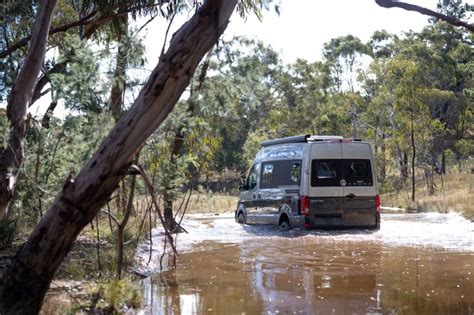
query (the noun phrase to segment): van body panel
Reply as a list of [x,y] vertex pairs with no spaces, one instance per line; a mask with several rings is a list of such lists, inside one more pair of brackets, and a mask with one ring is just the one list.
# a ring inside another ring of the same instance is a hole
[[[309,160],[310,168],[310,177],[308,182],[310,203],[310,213],[306,220],[306,224],[313,227],[320,226],[338,226],[344,224],[344,191],[337,178],[331,179],[332,176],[336,176],[340,171],[339,161],[342,157],[341,143],[337,142],[323,142],[311,144],[311,152]],[[322,183],[315,185],[314,180],[314,176],[321,175],[321,179]],[[315,168],[321,167],[320,174]]]
[[375,196],[359,196],[361,197],[349,198],[345,198],[345,203],[344,220],[346,225],[355,226],[370,226],[376,224],[376,213]]
[[[346,179],[346,184],[344,187],[344,217],[345,225],[352,226],[371,226],[376,224],[376,208],[375,197],[378,193],[374,163],[371,147],[368,143],[359,143],[347,143],[342,146],[342,157],[345,162],[343,172]],[[364,165],[364,170],[367,172],[358,178],[351,178],[351,172],[356,165]]]
[[291,204],[292,196],[285,193],[285,190],[275,188],[271,189],[260,189],[259,195],[258,208],[256,212],[259,218],[259,223],[266,224],[278,224],[280,213],[280,209],[282,205]]
[[241,192],[239,196],[240,203],[242,204],[245,209],[245,215],[247,223],[258,223],[258,218],[256,214],[258,207],[258,195],[259,181],[260,163],[255,162],[249,171],[246,182],[248,189]]
[[[311,143],[310,153],[308,161],[309,167],[309,177],[307,182],[311,184],[312,168],[313,160],[325,160],[329,162],[333,160],[338,160],[342,158],[341,143]],[[317,187],[310,184],[306,186],[308,186],[308,196],[311,197],[343,197],[343,190],[341,186],[319,186]]]

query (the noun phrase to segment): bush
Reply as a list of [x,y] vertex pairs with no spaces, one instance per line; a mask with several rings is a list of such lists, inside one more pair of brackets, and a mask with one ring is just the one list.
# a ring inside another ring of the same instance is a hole
[[17,221],[13,219],[5,218],[4,220],[0,221],[0,249],[7,248],[5,247],[10,247],[13,241],[16,234],[17,228]]

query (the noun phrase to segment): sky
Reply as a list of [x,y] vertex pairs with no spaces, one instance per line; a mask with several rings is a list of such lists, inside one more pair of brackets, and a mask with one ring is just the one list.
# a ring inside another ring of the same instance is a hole
[[[280,15],[277,14],[272,6],[265,12],[261,22],[252,14],[245,20],[241,19],[235,12],[224,34],[224,39],[230,39],[234,36],[246,36],[261,40],[279,52],[284,62],[289,63],[293,62],[298,58],[302,58],[312,62],[321,60],[323,44],[333,38],[350,34],[358,37],[364,42],[368,40],[374,31],[384,29],[391,33],[399,34],[402,32],[411,30],[418,31],[428,24],[428,17],[415,12],[411,12],[396,8],[387,9],[379,6],[372,0],[281,0]],[[150,62],[157,60],[163,40],[159,35],[166,26],[164,23],[152,23],[146,30],[145,43],[161,43],[157,45],[148,44],[148,58]],[[438,0],[408,0],[406,1],[435,10]],[[185,16],[175,19],[173,30],[185,21]]]
[[[242,19],[236,12],[232,15],[231,20],[224,34],[224,39],[229,40],[235,36],[245,36],[259,40],[270,46],[278,52],[284,63],[292,63],[298,58],[302,58],[312,62],[322,59],[322,50],[324,43],[335,37],[351,34],[359,38],[364,42],[368,40],[374,31],[384,29],[391,33],[399,34],[411,30],[418,31],[428,24],[428,17],[415,12],[410,12],[397,8],[387,9],[379,6],[372,0],[273,0],[280,5],[280,15],[276,13],[273,6],[263,12],[263,20],[259,21],[254,14],[250,14],[246,19]],[[146,56],[148,61],[144,68],[150,71],[155,67],[163,45],[165,31],[168,25],[164,19],[155,19],[139,33],[147,49]],[[42,115],[51,100],[48,94],[30,108],[29,112],[35,115]],[[174,32],[191,16],[182,15],[175,18],[168,37],[168,42]],[[436,10],[437,0],[406,0],[408,2]],[[54,113],[59,116],[65,116],[65,111],[60,107]],[[146,19],[136,21],[137,29],[145,23]],[[129,95],[127,101],[133,101],[133,96]]]

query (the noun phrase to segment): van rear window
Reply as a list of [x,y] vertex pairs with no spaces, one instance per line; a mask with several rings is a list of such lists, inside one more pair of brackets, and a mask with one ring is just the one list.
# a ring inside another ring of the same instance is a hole
[[334,159],[330,160],[326,159],[314,159],[311,164],[311,187],[334,187],[341,186],[341,180],[345,180],[346,186],[373,186],[373,180],[370,160],[366,159]]
[[312,160],[311,175],[311,186],[315,187],[328,186],[340,186],[341,174],[342,174],[341,169],[340,160]]
[[344,160],[344,175],[346,182],[346,186],[373,186],[372,179],[372,173],[371,169],[370,160]]

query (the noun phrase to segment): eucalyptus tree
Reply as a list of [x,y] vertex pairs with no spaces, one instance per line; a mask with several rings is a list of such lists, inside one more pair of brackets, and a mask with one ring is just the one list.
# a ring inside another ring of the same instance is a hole
[[347,108],[343,104],[336,105],[338,96],[333,88],[334,82],[330,72],[330,67],[327,63],[319,62],[310,63],[304,60],[299,59],[294,63],[289,65],[283,69],[278,77],[277,85],[279,93],[278,105],[268,113],[268,118],[264,125],[268,132],[274,136],[287,136],[293,134],[303,133],[324,134],[341,134],[345,133],[343,122],[347,116],[345,112]]
[[[56,1],[25,1],[7,1],[2,9],[2,35],[0,41],[0,73],[3,87],[0,98],[7,99],[7,113],[10,123],[10,138],[0,152],[0,218],[5,216],[11,201],[24,157],[23,150],[24,137],[27,128],[26,119],[27,109],[46,93],[52,93],[52,101],[43,119],[45,127],[61,96],[69,107],[98,111],[103,108],[107,101],[104,95],[104,89],[99,84],[98,61],[85,41],[93,36],[99,39],[120,31],[121,20],[130,13],[134,17],[140,14],[155,14],[160,11],[166,16],[179,1],[164,4],[160,2],[138,1],[87,1],[79,2],[59,1],[56,7]],[[58,49],[61,56],[56,60],[43,61],[46,50]],[[29,27],[35,21],[31,33]],[[24,48],[29,45],[30,53]],[[100,35],[97,30],[105,30]]]
[[[56,200],[38,224],[24,245],[10,262],[0,281],[0,313],[37,313],[54,274],[59,265],[67,254],[78,234],[94,217],[107,200],[125,174],[136,152],[141,148],[145,141],[167,116],[188,84],[197,65],[210,48],[214,45],[226,27],[237,1],[228,1],[224,2],[208,0],[198,9],[195,14],[174,36],[167,51],[163,56],[127,114],[123,116],[92,158],[75,177],[68,179]],[[40,47],[45,47],[49,23],[42,24],[45,15],[50,22],[54,1],[43,2],[33,32],[44,34]],[[40,36],[32,36],[32,44],[40,40]],[[26,113],[27,100],[20,106]]]
[[8,97],[7,114],[10,124],[10,131],[8,140],[5,146],[0,153],[0,220],[6,215],[9,204],[12,198],[19,171],[23,162],[23,140],[26,130],[26,119],[27,109],[32,97],[35,84],[41,68],[46,51],[47,41],[51,21],[57,0],[50,1],[41,1],[37,10],[36,18],[33,24],[31,35],[31,42],[25,59],[14,82]]
[[281,61],[275,51],[270,47],[258,42],[243,38],[235,38],[229,41],[222,42],[217,46],[214,54],[210,61],[208,77],[200,93],[200,97],[197,101],[197,115],[206,119],[211,129],[216,130],[221,140],[221,145],[215,155],[212,167],[213,171],[220,172],[229,169],[244,171],[247,165],[242,157],[242,148],[249,133],[261,126],[268,112],[276,105],[277,83],[277,77],[281,67]]
[[[356,93],[355,82],[356,75],[361,66],[361,60],[364,55],[369,57],[370,51],[368,45],[364,44],[360,39],[351,35],[347,35],[332,39],[327,43],[325,43],[323,53],[324,57],[331,67],[339,91],[346,91],[347,101],[351,103],[350,110],[352,117],[352,134],[353,138],[357,138],[357,120],[358,113],[357,109],[358,97]],[[346,89],[343,85],[347,85]]]

